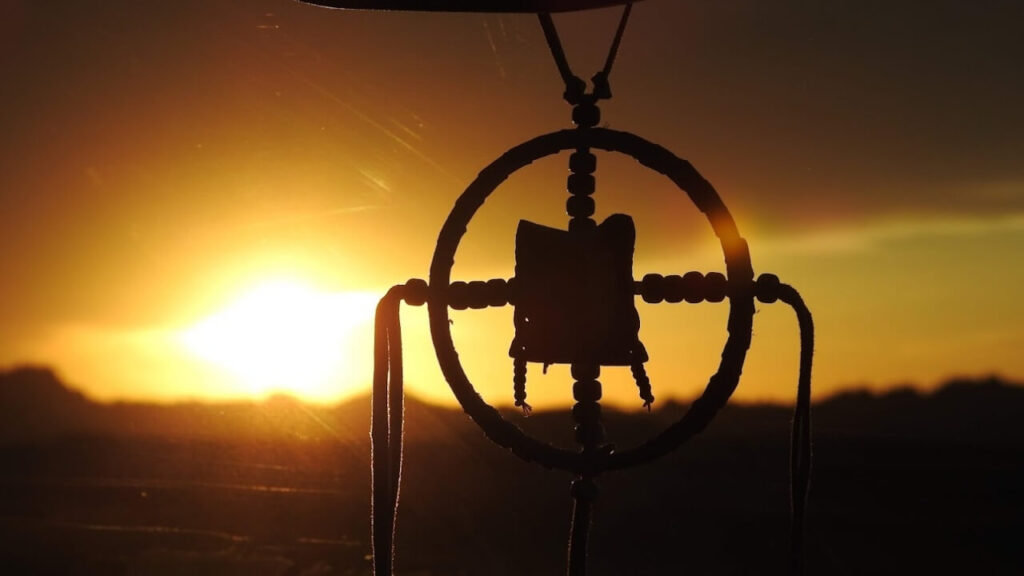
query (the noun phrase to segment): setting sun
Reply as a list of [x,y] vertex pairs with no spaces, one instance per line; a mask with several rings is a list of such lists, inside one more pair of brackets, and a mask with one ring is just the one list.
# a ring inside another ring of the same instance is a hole
[[262,283],[247,291],[226,307],[183,332],[182,339],[187,349],[197,356],[223,370],[249,394],[261,396],[273,393],[288,393],[310,400],[328,400],[344,394],[353,384],[344,372],[351,372],[357,331],[369,328],[378,296],[364,292],[333,293],[319,290],[301,281],[273,280]]

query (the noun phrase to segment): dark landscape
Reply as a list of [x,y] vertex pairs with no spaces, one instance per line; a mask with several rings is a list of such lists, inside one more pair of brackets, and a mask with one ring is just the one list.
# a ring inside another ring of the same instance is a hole
[[[363,398],[332,407],[307,406],[289,397],[276,397],[262,403],[150,405],[94,403],[71,389],[45,368],[23,368],[0,374],[0,565],[4,574],[369,575],[369,399]],[[875,395],[852,391],[817,402],[814,412],[814,467],[808,516],[808,565],[810,574],[1024,574],[1024,387],[994,378],[951,381],[929,395],[905,389]],[[598,575],[713,574],[786,574],[788,535],[788,406],[733,404],[703,434],[666,459],[645,467],[603,477],[591,542],[591,573]],[[568,475],[528,465],[490,444],[461,411],[430,406],[411,399],[407,406],[407,447],[399,517],[396,570],[400,575],[540,575],[564,573],[569,512]],[[655,412],[608,413],[609,438],[621,446],[633,445],[680,416],[686,405],[664,402]],[[557,444],[572,445],[568,413],[537,413],[527,419],[511,415],[523,427]]]

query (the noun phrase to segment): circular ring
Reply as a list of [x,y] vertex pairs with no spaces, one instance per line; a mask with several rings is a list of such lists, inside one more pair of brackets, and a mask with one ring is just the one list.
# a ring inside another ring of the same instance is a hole
[[[595,472],[632,466],[666,454],[703,429],[728,400],[737,385],[751,339],[754,308],[753,273],[747,244],[740,236],[733,219],[715,190],[691,165],[664,148],[632,134],[603,128],[563,130],[540,136],[512,148],[485,168],[458,199],[440,232],[430,269],[428,307],[431,335],[441,370],[460,404],[491,440],[529,461],[536,461],[547,467],[577,472]],[[567,150],[593,148],[631,156],[644,166],[666,176],[679,187],[706,216],[723,249],[728,279],[730,307],[727,338],[718,370],[710,379],[703,393],[683,416],[661,433],[639,446],[598,456],[555,447],[532,437],[504,418],[478,394],[467,377],[456,352],[451,334],[446,294],[456,251],[471,219],[493,191],[514,172],[541,158]]]

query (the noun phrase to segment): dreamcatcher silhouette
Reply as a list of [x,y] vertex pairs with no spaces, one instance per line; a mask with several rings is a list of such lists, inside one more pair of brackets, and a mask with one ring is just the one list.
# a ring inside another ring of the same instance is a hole
[[[571,491],[574,501],[569,542],[568,574],[578,576],[586,574],[587,539],[598,474],[640,465],[668,453],[705,428],[735,391],[751,340],[755,299],[763,303],[782,301],[795,308],[801,335],[800,367],[791,448],[792,568],[795,575],[803,572],[802,538],[805,503],[810,471],[810,380],[813,339],[812,317],[796,290],[769,273],[755,279],[748,248],[730,213],[713,187],[689,163],[662,147],[630,133],[600,127],[599,101],[611,97],[609,77],[633,4],[622,0],[438,0],[419,2],[404,0],[301,0],[329,7],[430,11],[535,12],[565,85],[564,99],[571,105],[574,128],[547,133],[513,147],[484,168],[456,201],[438,237],[428,280],[414,279],[391,288],[377,306],[372,419],[373,527],[374,573],[379,576],[392,574],[394,532],[402,460],[403,390],[399,305],[427,306],[432,340],[442,372],[461,406],[491,440],[525,460],[576,474]],[[601,366],[629,366],[644,404],[649,409],[655,398],[644,365],[649,357],[639,337],[640,320],[633,300],[639,295],[647,303],[729,302],[728,335],[718,368],[684,416],[659,434],[637,446],[620,450],[606,443],[601,414],[602,385],[599,380]],[[672,181],[707,218],[722,247],[726,273],[691,271],[681,275],[648,274],[636,282],[632,273],[635,228],[631,216],[615,213],[600,223],[594,221],[596,150],[626,155]],[[528,435],[480,397],[461,365],[450,331],[449,310],[477,309],[513,305],[515,334],[510,347],[514,402],[526,412],[528,363],[571,365],[575,437],[580,450],[560,449]],[[566,210],[570,220],[565,231],[521,220],[515,239],[515,273],[512,278],[451,283],[451,269],[462,237],[478,209],[511,174],[537,160],[570,150]],[[625,5],[604,66],[591,80],[591,89],[571,71],[550,13],[610,6]]]

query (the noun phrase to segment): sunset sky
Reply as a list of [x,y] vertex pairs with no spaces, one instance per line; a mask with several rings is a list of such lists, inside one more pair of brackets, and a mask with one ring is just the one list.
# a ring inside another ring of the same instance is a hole
[[[322,9],[288,0],[138,2],[125,0],[44,2],[14,0],[0,3],[0,368],[26,363],[51,364],[69,382],[98,400],[244,399],[281,391],[332,402],[369,390],[372,306],[389,286],[426,275],[437,234],[455,199],[480,170],[513,144],[571,125],[559,78],[535,16],[359,12]],[[643,136],[689,160],[716,187],[750,245],[755,272],[773,272],[801,291],[817,320],[816,396],[854,386],[935,385],[948,376],[992,374],[1024,379],[1024,264],[1024,3],[1016,1],[848,2],[646,0],[635,6],[611,79],[614,99],[602,105],[604,125]],[[597,217],[628,211],[638,226],[634,276],[725,268],[707,222],[669,182],[620,157],[601,154],[598,163]],[[566,155],[546,159],[516,174],[491,197],[464,239],[452,277],[469,280],[512,276],[515,228],[520,218],[564,227]],[[727,304],[640,306],[655,396],[690,398],[704,387],[724,343]],[[793,312],[779,304],[758,306],[752,347],[736,398],[790,400],[796,392],[797,334]],[[453,331],[468,373],[488,401],[511,404],[512,310],[453,313]],[[620,12],[615,8],[555,16],[574,72],[587,79],[601,66]],[[430,347],[425,309],[403,311],[408,389],[432,401],[451,401]],[[568,369],[530,367],[530,403],[545,406],[572,400]],[[618,405],[640,407],[627,371],[607,370],[605,398]]]

